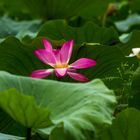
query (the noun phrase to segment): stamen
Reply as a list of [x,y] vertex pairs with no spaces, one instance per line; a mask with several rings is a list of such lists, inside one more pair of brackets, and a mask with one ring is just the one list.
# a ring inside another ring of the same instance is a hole
[[67,64],[57,64],[53,67],[58,68],[68,68],[70,66]]

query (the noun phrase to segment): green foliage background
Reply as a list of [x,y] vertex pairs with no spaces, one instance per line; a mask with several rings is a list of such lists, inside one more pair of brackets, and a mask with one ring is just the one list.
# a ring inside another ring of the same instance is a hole
[[[131,58],[127,57],[131,52],[132,48],[140,48],[140,0],[58,0],[0,0],[0,140],[30,140],[26,138],[26,132],[30,127],[32,130],[31,139],[34,140],[127,140],[140,140],[140,92],[140,73],[139,60],[135,57]],[[90,58],[97,61],[97,66],[87,69],[79,70],[79,72],[87,76],[92,81],[88,83],[80,83],[75,81],[68,77],[63,77],[60,82],[54,75],[50,76],[45,79],[33,79],[29,77],[32,71],[39,69],[45,69],[49,68],[34,56],[34,50],[43,48],[42,39],[46,38],[52,43],[54,48],[60,47],[65,41],[73,39],[75,42],[72,56],[71,63],[79,58],[84,57]]]

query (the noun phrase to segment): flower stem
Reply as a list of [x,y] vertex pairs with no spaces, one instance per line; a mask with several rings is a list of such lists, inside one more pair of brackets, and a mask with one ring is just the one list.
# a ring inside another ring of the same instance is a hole
[[26,140],[31,140],[31,128],[27,128],[26,135]]
[[102,20],[102,25],[104,28],[106,24],[107,14],[105,13]]

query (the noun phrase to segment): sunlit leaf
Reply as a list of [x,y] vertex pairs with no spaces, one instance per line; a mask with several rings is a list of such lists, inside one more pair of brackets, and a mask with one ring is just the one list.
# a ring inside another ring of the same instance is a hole
[[[53,123],[55,127],[59,127],[62,131],[64,128],[64,135],[67,140],[71,138],[78,140],[80,138],[84,140],[86,139],[86,136],[93,137],[94,135],[99,133],[102,128],[106,125],[111,123],[113,116],[112,116],[116,101],[112,91],[107,88],[100,80],[94,80],[86,84],[78,84],[66,83],[48,80],[40,80],[11,75],[4,72],[0,72],[0,95],[1,97],[0,102],[0,106],[16,120],[21,123],[28,127],[41,127],[42,123],[38,122],[43,122],[43,127],[49,123],[47,116],[48,112],[49,111],[44,108],[48,108],[50,112],[50,118]],[[48,128],[41,130],[44,133],[48,134]],[[55,135],[52,128],[51,135]],[[92,132],[92,136],[88,134]],[[42,112],[46,113],[43,116]],[[10,89],[15,88],[16,90]],[[37,105],[35,105],[35,100],[36,102]],[[37,116],[40,114],[41,116]],[[85,131],[85,133],[81,132]]]
[[11,90],[7,90],[0,93],[1,96],[0,101],[0,106],[15,120],[28,128],[36,128],[45,127],[50,124],[49,116],[49,112],[47,108],[41,108],[35,104],[35,102],[34,98],[30,96],[26,96],[14,89],[9,89]]

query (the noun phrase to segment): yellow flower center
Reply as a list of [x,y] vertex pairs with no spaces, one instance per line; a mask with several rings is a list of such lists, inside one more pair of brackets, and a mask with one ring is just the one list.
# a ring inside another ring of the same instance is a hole
[[70,66],[67,64],[57,64],[56,63],[55,68],[68,68]]

